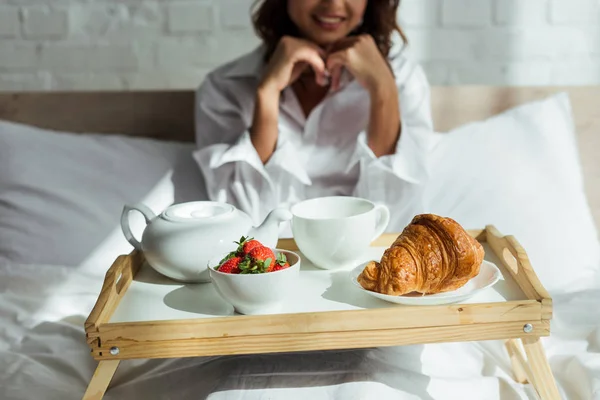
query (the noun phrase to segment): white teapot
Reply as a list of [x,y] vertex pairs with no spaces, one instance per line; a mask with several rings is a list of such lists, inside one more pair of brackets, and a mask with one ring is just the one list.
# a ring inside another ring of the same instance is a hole
[[[121,227],[125,237],[134,248],[143,251],[147,263],[158,272],[174,280],[185,282],[210,282],[208,267],[209,260],[218,255],[225,254],[235,249],[235,244],[242,236],[251,237],[272,248],[276,246],[279,234],[279,224],[292,218],[290,211],[284,207],[272,210],[259,227],[252,227],[251,217],[228,203],[208,201],[198,201],[177,204],[169,207],[157,216],[144,204],[125,205],[121,217]],[[141,243],[133,236],[129,222],[129,211],[138,211],[144,216],[147,225],[142,234]]]

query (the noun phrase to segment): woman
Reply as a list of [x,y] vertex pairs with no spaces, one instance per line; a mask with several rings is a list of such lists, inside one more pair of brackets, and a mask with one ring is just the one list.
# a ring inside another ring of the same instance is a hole
[[196,136],[198,148],[194,155],[204,175],[210,200],[229,202],[249,214],[257,223],[272,209],[284,203],[289,204],[308,198],[331,195],[353,195],[388,204],[393,214],[388,230],[402,229],[420,208],[420,191],[427,176],[426,157],[432,133],[428,83],[422,69],[405,58],[403,52],[405,36],[395,22],[399,0],[264,0],[256,2],[253,20],[255,29],[264,42],[258,49],[216,69],[207,76],[197,93]]

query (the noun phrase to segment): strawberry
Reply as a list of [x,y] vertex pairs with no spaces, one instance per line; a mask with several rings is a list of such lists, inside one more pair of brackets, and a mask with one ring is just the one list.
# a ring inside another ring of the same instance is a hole
[[262,246],[262,243],[252,238],[247,238],[242,236],[239,241],[235,242],[238,246],[236,250],[232,252],[241,257],[248,254],[254,248]]
[[242,263],[243,259],[239,257],[234,257],[227,260],[222,264],[220,266],[218,269],[219,272],[235,274],[239,274],[241,272],[240,269],[240,263]]
[[261,247],[256,247],[249,252],[248,255],[251,259],[253,264],[257,264],[261,267],[261,270],[267,270],[268,272],[270,266],[274,265],[276,260],[275,255],[271,249],[264,246],[259,246]]
[[238,245],[236,249],[227,254],[221,261],[216,269],[221,272],[239,274],[254,274],[278,271],[290,267],[284,254],[280,252],[276,257],[273,251],[255,239],[242,236],[239,241],[233,242]]
[[276,261],[274,264],[267,272],[273,272],[288,268],[290,265],[287,261],[287,260],[286,256],[282,253],[278,253]]
[[281,270],[282,270],[289,267],[290,266],[289,263],[286,263],[282,265],[278,263],[276,263],[269,272],[275,272]]
[[254,248],[263,246],[259,241],[252,239],[251,240],[244,242],[242,246],[242,252],[245,254],[249,254]]

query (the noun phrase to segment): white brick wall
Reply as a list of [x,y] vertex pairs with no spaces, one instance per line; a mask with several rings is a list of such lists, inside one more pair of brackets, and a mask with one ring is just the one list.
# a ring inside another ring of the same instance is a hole
[[492,15],[492,5],[490,1],[474,0],[443,0],[442,17],[442,25],[448,27],[484,27],[488,26]]
[[[0,0],[0,91],[33,90],[93,90],[195,88],[208,71],[250,49],[258,43],[250,25],[249,10],[252,0]],[[577,85],[600,84],[600,0],[402,0],[399,18],[411,42],[411,53],[424,67],[432,84],[551,85]]]
[[45,6],[30,6],[22,9],[23,38],[28,39],[36,39],[43,40],[62,39],[67,37],[69,30],[69,22],[68,9],[51,9]]
[[193,1],[189,0],[187,1],[175,2],[167,6],[167,22],[168,32],[178,34],[210,32],[214,30],[215,14],[213,4],[209,1]]

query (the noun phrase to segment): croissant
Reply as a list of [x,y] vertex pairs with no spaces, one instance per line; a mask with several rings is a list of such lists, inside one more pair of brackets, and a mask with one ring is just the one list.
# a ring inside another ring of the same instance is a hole
[[389,295],[398,296],[414,292],[424,294],[433,294],[455,290],[466,284],[469,280],[477,275],[485,254],[482,245],[465,231],[455,220],[431,214],[422,214],[414,217],[410,224],[406,227],[391,246],[385,250],[380,262],[370,261],[358,277],[359,284],[367,290]]

